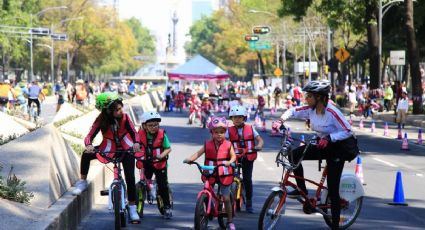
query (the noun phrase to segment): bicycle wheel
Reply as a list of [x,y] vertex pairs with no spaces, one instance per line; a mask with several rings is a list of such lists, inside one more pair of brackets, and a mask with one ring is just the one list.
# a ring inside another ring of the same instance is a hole
[[[282,200],[284,196],[284,192],[282,191],[273,191],[268,197],[265,202],[262,209],[259,217],[258,228],[259,230],[268,229],[275,229],[278,224],[279,221],[281,216],[284,212],[286,200],[280,201]],[[282,206],[280,203],[283,202]]]
[[137,197],[136,202],[137,202],[136,206],[137,214],[138,212],[140,218],[143,218],[144,207],[144,203],[146,198],[146,188],[144,183],[140,182],[139,181],[136,185],[136,193]]
[[[218,213],[219,213],[218,217],[218,221],[219,225],[222,229],[226,229],[226,223],[225,219],[227,219],[227,212],[225,208],[224,202],[221,199],[223,198],[218,198],[220,199],[218,209]],[[232,217],[234,217],[235,211],[235,204],[234,199],[235,199],[232,193],[230,193],[230,198],[232,210]]]
[[[354,223],[358,216],[361,210],[362,206],[363,197],[360,197],[350,202],[344,199],[341,199],[341,209],[340,218],[339,229],[344,230],[342,229],[346,229],[349,227]],[[323,209],[325,213],[330,213],[330,199],[327,195],[326,202],[328,208],[326,209]],[[331,218],[328,218],[324,217],[324,219],[326,223],[330,228],[332,224],[332,222]]]
[[120,230],[121,228],[121,216],[120,212],[121,206],[121,197],[120,193],[119,188],[118,186],[114,186],[112,190],[112,199],[114,212],[115,222],[115,228],[116,230]]
[[208,197],[206,194],[202,194],[198,199],[196,203],[194,218],[194,222],[195,230],[206,230],[208,227],[208,219],[209,219],[207,211],[208,203]]

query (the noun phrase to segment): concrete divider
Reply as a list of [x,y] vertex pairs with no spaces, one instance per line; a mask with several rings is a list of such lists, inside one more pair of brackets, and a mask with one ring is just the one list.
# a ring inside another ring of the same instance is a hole
[[0,140],[4,140],[9,138],[9,136],[14,136],[19,137],[29,132],[29,130],[16,121],[10,116],[4,113],[0,112]]

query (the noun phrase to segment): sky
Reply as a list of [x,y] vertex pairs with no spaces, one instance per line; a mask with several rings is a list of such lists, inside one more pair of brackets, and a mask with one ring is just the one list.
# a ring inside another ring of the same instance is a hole
[[[189,28],[192,22],[192,0],[117,0],[117,2],[119,9],[120,18],[124,19],[132,17],[135,17],[141,21],[142,25],[150,29],[151,33],[157,37],[157,55],[159,56],[159,60],[165,56],[165,51],[168,41],[168,33],[172,34],[173,28],[172,17],[175,10],[177,14],[178,20],[176,28],[177,37],[176,35],[177,47],[178,47],[176,55],[181,61],[185,60],[185,53],[183,47],[184,44],[189,38],[185,35],[189,33]],[[114,0],[107,0],[112,4]]]

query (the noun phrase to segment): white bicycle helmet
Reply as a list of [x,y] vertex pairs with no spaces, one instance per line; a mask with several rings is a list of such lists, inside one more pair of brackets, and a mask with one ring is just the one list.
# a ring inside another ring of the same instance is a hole
[[204,95],[203,93],[202,99],[208,99],[209,97],[209,95],[205,93]]
[[161,117],[159,113],[155,111],[149,111],[151,112],[147,111],[149,112],[144,112],[142,115],[141,123],[145,123],[149,121],[156,121],[161,122]]
[[326,80],[322,80],[320,81],[310,81],[305,87],[304,85],[303,91],[308,92],[314,93],[327,96],[329,93],[331,88],[330,83],[330,82]]
[[233,116],[242,116],[246,117],[247,116],[247,112],[245,107],[239,105],[235,106],[231,107],[231,108],[229,112],[229,117],[231,118]]

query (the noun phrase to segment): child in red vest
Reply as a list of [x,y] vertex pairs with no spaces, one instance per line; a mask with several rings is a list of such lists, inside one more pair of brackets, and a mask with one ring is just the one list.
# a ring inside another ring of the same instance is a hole
[[244,151],[246,151],[245,156],[240,159],[240,162],[242,167],[243,181],[246,194],[246,211],[253,214],[252,201],[253,188],[252,183],[252,174],[254,161],[257,157],[257,151],[262,149],[264,143],[261,137],[252,125],[245,124],[247,117],[247,113],[245,107],[241,106],[235,106],[230,109],[229,116],[232,121],[234,126],[229,127],[226,134],[226,138],[231,141],[236,154],[240,154]]
[[159,128],[159,124],[161,121],[161,116],[156,112],[144,112],[142,116],[142,126],[138,133],[142,145],[141,149],[145,154],[147,161],[143,161],[143,166],[145,170],[145,175],[148,180],[152,179],[153,174],[155,173],[159,194],[163,199],[165,209],[164,218],[169,219],[172,217],[171,207],[169,193],[169,188],[167,172],[167,164],[168,156],[171,151],[170,143],[164,129]]
[[[209,123],[208,126],[212,135],[212,139],[205,142],[204,146],[190,157],[184,160],[185,163],[193,162],[205,153],[205,160],[204,165],[217,165],[222,163],[226,165],[221,167],[217,170],[219,175],[219,190],[223,196],[226,210],[228,217],[227,228],[232,230],[236,228],[232,221],[232,210],[230,198],[230,188],[233,181],[233,168],[229,166],[236,161],[236,156],[232,146],[230,142],[225,139],[225,135],[227,128],[227,122],[225,117],[213,117]],[[211,185],[215,185],[215,178],[210,178]]]

